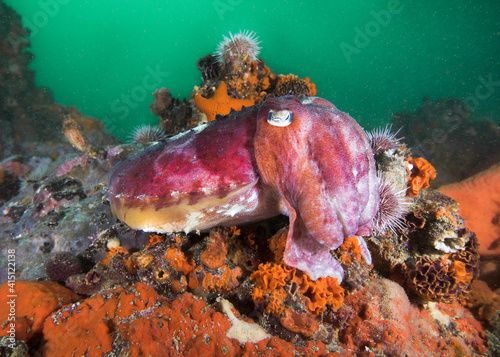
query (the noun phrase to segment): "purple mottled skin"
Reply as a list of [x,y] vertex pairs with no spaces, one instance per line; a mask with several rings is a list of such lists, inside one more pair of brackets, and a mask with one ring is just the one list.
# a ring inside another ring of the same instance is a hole
[[109,176],[109,187],[112,209],[119,218],[133,228],[159,232],[202,230],[218,225],[230,225],[259,220],[282,213],[290,217],[290,225],[284,259],[285,263],[306,272],[315,280],[320,277],[331,276],[343,280],[343,269],[330,253],[330,249],[335,249],[349,236],[371,234],[373,220],[379,204],[378,183],[373,155],[367,136],[359,125],[348,115],[340,111],[327,101],[320,98],[306,98],[301,101],[292,96],[267,99],[264,103],[235,112],[173,139],[165,141],[117,164]]

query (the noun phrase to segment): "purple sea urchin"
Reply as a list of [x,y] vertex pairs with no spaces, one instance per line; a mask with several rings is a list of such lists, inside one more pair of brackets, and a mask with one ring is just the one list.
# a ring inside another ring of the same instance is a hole
[[258,45],[260,42],[254,31],[241,31],[234,35],[230,32],[228,37],[224,36],[224,40],[219,43],[215,55],[218,63],[222,64],[239,59],[247,59],[251,61],[256,60],[261,48]]
[[377,155],[389,150],[398,148],[400,145],[399,141],[403,138],[396,138],[397,135],[401,129],[394,133],[391,133],[392,125],[386,125],[385,128],[378,128],[372,131],[367,133],[374,155]]
[[383,234],[388,229],[394,232],[404,227],[403,215],[407,212],[410,204],[407,202],[405,197],[406,189],[398,190],[394,182],[386,179],[380,179],[379,189],[380,199],[379,208],[374,218],[374,229],[376,233]]
[[163,140],[167,138],[167,137],[164,131],[161,127],[157,126],[144,125],[140,125],[133,130],[131,142],[136,143],[142,143],[155,142]]

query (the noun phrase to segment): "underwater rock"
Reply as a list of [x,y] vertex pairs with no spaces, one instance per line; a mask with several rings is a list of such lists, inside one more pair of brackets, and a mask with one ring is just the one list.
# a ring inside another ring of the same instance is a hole
[[436,307],[449,317],[450,324],[444,328],[425,310],[411,304],[403,288],[395,282],[385,279],[374,279],[364,288],[355,293],[347,295],[344,305],[337,312],[329,316],[332,320],[333,325],[339,329],[339,338],[344,351],[344,355],[370,352],[374,355],[413,356],[441,356],[449,354],[453,354],[458,344],[465,355],[482,355],[486,350],[483,340],[480,336],[484,333],[480,324],[474,319],[470,313],[457,303],[449,304],[440,304]]
[[482,256],[500,258],[500,165],[497,164],[482,172],[461,182],[443,186],[439,188],[439,191],[455,199],[460,205],[460,213],[464,218],[468,228],[476,233],[479,244],[479,252]]
[[[105,131],[102,121],[83,115],[74,107],[68,107],[55,103],[51,90],[45,87],[36,87],[35,82],[35,73],[29,66],[34,56],[29,50],[30,44],[29,40],[30,30],[22,26],[21,17],[2,1],[0,5],[0,47],[1,51],[0,64],[0,160],[16,155],[21,157],[27,162],[34,153],[42,157],[50,157],[54,158],[68,150],[68,146],[61,138],[61,130],[64,119],[68,116],[74,119],[77,124],[88,139],[88,143],[95,145],[112,144],[118,141]],[[4,188],[0,188],[0,192],[11,192]],[[90,152],[91,145],[86,145]]]
[[443,301],[448,302],[465,300],[470,291],[471,285],[478,276],[479,270],[479,256],[476,236],[466,228],[463,219],[458,215],[458,203],[434,190],[427,190],[420,193],[416,198],[405,217],[405,226],[397,232],[370,238],[369,245],[373,254],[375,267],[390,274],[408,290],[408,294],[413,298],[414,294],[425,301]]
[[22,158],[18,157],[11,157],[0,162],[0,205],[9,200],[18,194],[21,187],[21,180],[26,174],[29,170],[28,166],[23,164]]
[[[85,354],[92,355],[100,355],[104,353],[113,353],[117,355],[137,355],[163,356],[167,350],[173,356],[239,356],[246,353],[258,356],[268,355],[267,351],[273,351],[274,355],[289,355],[302,354],[310,356],[320,356],[326,352],[323,344],[295,346],[291,343],[270,335],[258,337],[259,341],[240,343],[233,331],[235,320],[240,318],[231,311],[231,320],[200,299],[195,298],[192,294],[184,293],[171,302],[160,296],[151,288],[140,283],[126,289],[120,288],[108,291],[106,295],[98,294],[77,304],[67,305],[45,320],[43,331],[46,342],[42,348],[43,353],[54,357]],[[239,331],[236,336],[242,340],[244,331]]]
[[421,254],[429,255],[433,257],[462,250],[472,237],[473,234],[466,228],[463,220],[459,213],[459,207],[457,202],[435,190],[428,190],[419,195],[406,218],[408,225],[408,232],[405,234],[408,236],[410,249],[417,251]]
[[[279,96],[294,95],[300,98],[316,96],[316,86],[307,78],[301,79],[292,74],[284,75],[272,73],[263,60],[258,58],[260,48],[253,32],[242,31],[234,35],[230,34],[230,38],[224,36],[224,40],[219,45],[215,56],[209,55],[198,61],[198,67],[202,74],[203,83],[194,90],[193,96],[200,98],[213,98],[215,89],[223,83],[227,86],[227,93],[230,98],[238,100],[248,100],[258,104],[271,96]],[[229,113],[220,111],[216,114],[224,114]],[[203,109],[196,103],[199,110]]]
[[253,32],[242,31],[229,37],[224,36],[224,40],[218,45],[218,50],[214,56],[210,54],[200,59],[196,64],[202,75],[203,82],[194,88],[189,100],[185,99],[181,101],[171,96],[169,89],[163,88],[156,90],[154,94],[154,102],[150,105],[152,113],[160,117],[160,126],[164,128],[167,134],[171,136],[192,128],[201,123],[214,120],[217,114],[224,115],[229,113],[231,109],[240,110],[242,106],[249,106],[263,101],[270,96],[296,95],[299,99],[316,95],[316,86],[307,78],[301,79],[292,74],[286,75],[272,73],[263,60],[257,58],[259,51],[258,43]]
[[60,252],[51,254],[48,260],[45,265],[46,273],[49,279],[55,281],[63,282],[71,276],[79,274],[82,272],[82,267],[80,262],[76,256],[69,252]]
[[197,69],[201,72],[203,81],[207,81],[214,80],[219,78],[221,69],[216,57],[210,54],[202,58],[197,61]]
[[435,184],[440,185],[463,180],[486,169],[492,165],[500,162],[500,127],[489,119],[481,118],[472,118],[470,110],[465,102],[451,98],[437,100],[433,102],[429,97],[425,97],[421,107],[414,112],[401,112],[394,115],[392,119],[393,126],[401,129],[400,133],[405,138],[405,142],[412,150],[413,154],[423,157],[432,163],[438,173]]
[[[81,154],[77,161],[86,165],[67,165],[68,162],[75,162],[74,154],[64,154],[56,160],[33,160],[28,163],[34,173],[40,170],[41,174],[25,175],[21,183],[19,193],[4,204],[0,218],[0,248],[2,252],[0,260],[4,261],[8,249],[16,249],[16,279],[36,280],[45,277],[45,265],[51,253],[66,251],[76,255],[81,253],[92,243],[92,237],[98,234],[100,230],[108,227],[113,223],[111,211],[106,199],[105,184],[110,165],[106,160],[93,159]],[[7,271],[1,271],[0,282],[6,281]],[[58,177],[57,172],[65,164],[64,175]],[[86,160],[79,160],[82,156]]]
[[[486,352],[483,338],[484,332],[480,324],[459,303],[430,305],[423,309],[411,304],[401,286],[386,279],[374,279],[365,287],[347,297],[344,305],[335,312],[329,313],[323,317],[323,323],[335,327],[323,330],[324,341],[301,340],[296,338],[291,341],[270,334],[264,329],[251,320],[241,317],[236,308],[226,301],[223,311],[227,316],[218,311],[221,305],[215,302],[211,304],[188,293],[182,293],[172,300],[163,297],[145,284],[137,283],[127,288],[114,288],[82,300],[64,288],[39,290],[48,283],[32,282],[19,282],[38,292],[37,299],[44,301],[44,309],[18,312],[34,323],[30,335],[19,335],[30,344],[41,337],[44,341],[37,352],[52,356],[66,356],[76,354],[100,355],[104,353],[162,356],[167,348],[175,356],[198,354],[207,355],[217,355],[215,351],[224,351],[224,356],[239,356],[245,353],[258,356],[279,355],[289,356],[294,355],[322,356],[328,353],[335,355],[348,355],[366,352],[382,355],[441,356],[450,354],[458,349],[468,356],[480,356]],[[282,320],[285,325],[293,329],[294,324],[304,331],[311,326],[318,326],[315,320],[303,326],[299,317],[286,314]],[[235,326],[241,324],[251,326],[259,335],[250,341],[250,331],[234,331]],[[0,320],[6,316],[6,312],[0,311]],[[23,301],[30,295],[25,294]]]
[[499,290],[493,291],[483,280],[476,280],[472,285],[471,293],[467,301],[467,307],[472,311],[474,311],[482,322],[491,325],[495,324],[494,323],[495,314],[500,310],[500,295],[498,294]]
[[159,124],[165,131],[168,136],[171,136],[190,129],[199,123],[193,118],[193,111],[191,106],[185,99],[181,101],[181,100],[172,97],[169,89],[163,88],[156,90],[153,94],[154,98],[154,102],[149,106],[152,113],[160,118],[160,122]]
[[0,160],[13,155],[31,156],[35,151],[38,155],[53,154],[67,146],[60,139],[60,132],[65,115],[71,115],[82,128],[92,144],[98,145],[104,143],[111,144],[117,141],[107,134],[101,121],[81,115],[74,107],[66,107],[55,103],[52,93],[48,88],[35,86],[35,72],[28,67],[34,56],[29,50],[30,43],[27,38],[31,32],[26,28],[22,27],[21,17],[3,2],[0,2],[0,46],[2,54],[0,58],[0,127]]

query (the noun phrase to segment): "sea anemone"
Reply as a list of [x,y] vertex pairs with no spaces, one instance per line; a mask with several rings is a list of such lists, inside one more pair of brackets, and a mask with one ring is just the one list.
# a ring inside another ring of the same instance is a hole
[[379,190],[380,199],[379,208],[374,218],[375,227],[374,229],[377,234],[383,234],[388,229],[395,232],[404,228],[404,223],[403,216],[407,213],[410,203],[406,201],[406,188],[400,190],[396,186],[395,182],[387,179],[380,179]]
[[158,126],[140,125],[133,130],[131,142],[136,143],[146,143],[159,141],[163,140],[167,138],[166,134],[162,128]]
[[255,61],[260,52],[261,47],[257,46],[260,42],[253,31],[241,31],[234,35],[230,32],[230,38],[224,36],[224,40],[219,43],[215,55],[218,63],[222,64],[233,61],[237,59],[247,59],[250,61]]
[[375,156],[380,154],[386,151],[391,150],[397,149],[400,145],[399,141],[403,138],[396,138],[397,135],[401,129],[394,133],[391,133],[392,125],[386,125],[385,128],[378,128],[372,131],[367,133],[369,139],[371,144],[372,150]]

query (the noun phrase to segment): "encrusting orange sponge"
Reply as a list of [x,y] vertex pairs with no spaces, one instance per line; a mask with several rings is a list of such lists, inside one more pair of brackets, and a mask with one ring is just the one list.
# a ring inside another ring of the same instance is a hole
[[237,99],[229,97],[227,90],[227,84],[221,81],[212,98],[204,98],[201,94],[197,94],[194,99],[195,103],[199,110],[205,114],[208,122],[215,120],[217,114],[225,115],[230,113],[231,109],[237,110],[241,110],[243,106],[247,107],[255,105],[254,101],[245,99]]
[[410,176],[408,179],[408,188],[407,195],[412,197],[416,197],[421,189],[427,189],[430,185],[429,181],[436,178],[436,170],[428,161],[423,158],[418,158],[414,159],[410,157],[408,160],[409,164],[413,165]]
[[256,302],[267,302],[266,311],[278,315],[283,312],[282,305],[287,295],[285,288],[287,284],[295,283],[299,291],[306,299],[306,306],[312,315],[321,315],[326,309],[326,305],[330,305],[334,311],[343,305],[344,293],[343,289],[339,286],[336,278],[328,277],[322,277],[314,281],[307,275],[283,264],[268,263],[266,264],[260,264],[258,270],[252,273],[250,280],[255,283],[255,287],[252,297]]
[[[19,340],[28,340],[38,335],[41,335],[44,321],[53,311],[57,310],[63,306],[79,300],[80,296],[72,292],[56,282],[50,281],[43,281],[39,282],[31,281],[16,281],[13,287],[6,283],[0,286],[0,336],[11,335],[9,331],[11,327],[9,321],[14,322],[15,338]],[[13,302],[12,307],[8,302],[12,300]],[[15,320],[11,319],[15,316]]]

